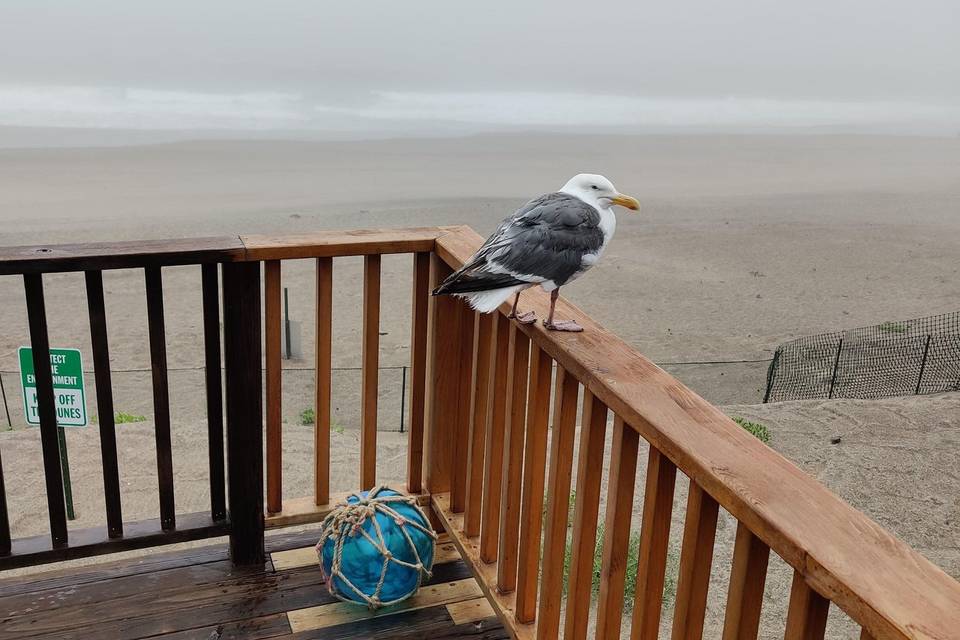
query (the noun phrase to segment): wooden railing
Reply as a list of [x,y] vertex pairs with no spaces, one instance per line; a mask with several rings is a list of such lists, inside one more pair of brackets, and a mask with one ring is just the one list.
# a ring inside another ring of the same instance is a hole
[[[364,286],[363,425],[360,485],[370,487],[375,479],[380,254],[411,253],[415,254],[411,429],[409,491],[420,493],[426,340],[427,271],[430,253],[441,228],[379,231],[336,232],[277,237],[261,236],[0,248],[0,275],[19,275],[23,278],[37,387],[43,462],[50,534],[12,540],[0,459],[0,569],[4,569],[229,534],[233,559],[242,564],[263,562],[263,527],[318,520],[329,510],[329,463],[332,258],[364,255],[366,263]],[[98,409],[106,527],[68,531],[47,331],[43,273],[85,272]],[[141,521],[123,521],[102,271],[108,269],[138,269],[144,273],[151,363],[159,499],[158,518]],[[210,511],[200,513],[175,513],[173,463],[162,269],[177,265],[200,265],[208,437],[209,455]],[[284,502],[281,491],[280,348],[280,313],[281,259],[315,258],[317,262],[317,415],[314,495]],[[266,520],[264,516],[264,440],[262,359],[266,353]]]
[[[23,274],[40,402],[42,448],[51,535],[11,541],[0,467],[0,569],[229,533],[234,560],[240,563],[263,563],[263,528],[316,521],[339,499],[330,492],[331,321],[334,257],[364,255],[360,452],[356,485],[366,488],[377,483],[377,377],[380,313],[380,255],[413,253],[409,426],[406,489],[431,506],[437,524],[448,530],[502,620],[517,638],[587,637],[604,460],[609,459],[600,593],[597,603],[596,638],[619,638],[624,607],[624,582],[641,437],[649,444],[631,637],[654,638],[659,632],[672,506],[679,470],[689,483],[673,621],[673,638],[701,637],[720,506],[738,520],[722,637],[756,638],[771,549],[793,568],[794,577],[784,629],[786,638],[821,638],[831,601],[863,627],[863,638],[952,638],[960,627],[960,584],[741,429],[709,404],[562,299],[557,312],[585,326],[583,334],[563,334],[514,323],[502,313],[480,316],[452,297],[430,297],[429,290],[471,255],[482,239],[467,227],[0,249],[0,274]],[[42,273],[85,270],[99,411],[106,515],[105,528],[66,532],[48,356]],[[160,494],[159,519],[125,523],[121,511],[101,271],[120,268],[144,269],[147,293]],[[174,514],[162,283],[162,268],[185,263],[201,265],[210,461],[210,512]],[[283,260],[316,258],[316,405],[314,495],[283,496],[279,305]],[[564,592],[564,569],[573,468],[577,466],[569,574]],[[548,300],[540,291],[524,293],[524,305],[545,316]],[[220,380],[221,338],[225,380]]]
[[[784,632],[786,639],[822,638],[831,601],[862,626],[862,638],[960,638],[960,584],[737,425],[718,410],[562,299],[556,313],[579,322],[586,330],[580,334],[549,332],[539,326],[514,324],[502,314],[479,317],[456,300],[436,297],[431,304],[430,380],[426,486],[436,512],[472,567],[495,609],[516,638],[586,638],[609,413],[613,415],[601,572],[595,638],[619,638],[624,607],[624,585],[640,439],[649,443],[631,630],[632,639],[658,637],[674,494],[679,470],[689,483],[671,637],[696,639],[702,636],[720,506],[738,520],[723,629],[725,640],[757,637],[770,550],[794,568]],[[431,277],[435,283],[470,257],[483,240],[468,228],[459,228],[438,237]],[[568,584],[564,597],[563,575],[573,463],[577,466]],[[522,303],[545,318],[549,302],[544,292],[528,290]],[[573,459],[579,389],[583,388],[578,457]]]

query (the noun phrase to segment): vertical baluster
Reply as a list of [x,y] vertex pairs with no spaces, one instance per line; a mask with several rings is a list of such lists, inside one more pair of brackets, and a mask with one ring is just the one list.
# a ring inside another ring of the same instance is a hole
[[508,381],[510,334],[510,321],[502,314],[497,313],[496,344],[494,358],[495,364],[491,391],[492,397],[491,413],[485,439],[484,472],[480,540],[480,559],[487,563],[496,562],[499,543],[499,534],[500,496],[502,480],[505,428],[507,420],[509,380]]
[[824,636],[830,601],[824,598],[809,586],[801,573],[795,571],[792,585],[784,638],[788,640],[821,640]]
[[758,538],[742,523],[738,523],[728,592],[723,634],[723,640],[755,640],[758,633],[765,581],[769,557],[769,547]]
[[633,640],[656,638],[658,634],[670,527],[676,471],[676,467],[656,447],[650,446],[644,500],[644,506],[638,562],[636,589],[631,636]]
[[267,510],[271,513],[279,513],[282,509],[282,399],[281,336],[281,264],[278,259],[264,262],[264,284],[266,371],[266,455],[267,477]]
[[155,425],[155,436],[157,452],[161,525],[163,531],[176,529],[172,457],[171,444],[169,402],[162,279],[160,266],[145,267],[149,339],[151,355]]
[[509,352],[507,424],[504,438],[506,443],[506,456],[503,473],[500,508],[500,543],[498,553],[498,571],[497,586],[500,591],[506,593],[516,589],[517,580],[520,509],[524,450],[526,405],[530,348],[529,338],[511,321],[509,333]]
[[601,570],[596,638],[619,638],[624,595],[624,582],[627,560],[639,441],[639,434],[618,416],[615,416],[608,481],[607,500]]
[[547,520],[545,528],[542,568],[542,585],[537,622],[537,638],[544,640],[552,640],[558,637],[563,580],[570,491],[579,388],[578,380],[558,366],[557,374],[547,490]]
[[381,257],[377,254],[364,256],[364,263],[362,350],[362,384],[361,424],[360,479],[362,489],[372,489],[376,482],[377,403],[379,362],[380,291],[381,269]]
[[114,538],[123,537],[123,525],[119,479],[111,373],[102,277],[102,271],[87,271],[85,275],[89,317],[99,419],[99,430],[108,536]]
[[680,640],[699,640],[702,635],[710,577],[718,513],[718,503],[691,479],[689,489],[675,604],[672,638]]
[[[460,380],[459,372],[460,304],[452,296],[431,296],[428,305],[427,397],[425,423],[425,489],[431,493],[443,493],[452,491],[455,427],[454,420],[458,409]],[[434,288],[453,271],[435,254],[431,254],[430,289]]]
[[458,300],[456,312],[460,317],[458,342],[454,348],[458,351],[460,379],[458,389],[456,412],[452,414],[454,434],[454,457],[452,475],[451,500],[451,509],[456,513],[461,513],[465,510],[466,500],[466,486],[471,416],[471,398],[473,390],[471,373],[472,369],[475,320],[476,313],[464,302]]
[[548,354],[534,344],[531,353],[531,367],[526,436],[524,448],[525,454],[521,508],[521,526],[520,531],[516,618],[524,624],[535,620],[538,587],[544,483],[552,369],[552,362]]
[[321,257],[316,260],[316,350],[315,373],[314,468],[314,496],[316,505],[328,504],[330,489],[330,433],[331,411],[332,325],[332,310],[333,306],[332,291],[333,261],[331,257]]
[[427,341],[428,337],[428,307],[430,295],[429,281],[430,271],[430,254],[426,252],[414,253],[412,300],[410,383],[409,427],[408,444],[407,487],[408,493],[420,493],[422,488],[424,433]]
[[586,638],[591,599],[594,560],[607,416],[607,407],[586,388],[584,392],[582,423],[580,437],[574,521],[571,544],[572,554],[569,573],[564,638],[568,640],[582,640]]
[[490,392],[495,364],[492,360],[495,354],[494,345],[496,338],[497,314],[476,314],[472,376],[471,415],[471,428],[468,446],[468,459],[466,485],[467,489],[464,518],[464,531],[467,536],[476,536],[480,533],[483,481],[484,455],[484,447],[489,415],[492,408],[492,399]]
[[221,343],[218,264],[203,264],[202,269],[203,318],[205,353],[205,378],[207,405],[208,435],[208,451],[210,475],[211,505],[211,515],[214,520],[223,520],[226,516],[225,479],[224,460],[223,386],[221,371]]
[[45,481],[52,542],[53,548],[67,545],[67,531],[63,483],[59,458],[59,446],[50,357],[42,278],[42,274],[24,274],[24,280],[35,377]]
[[229,476],[228,496],[229,502],[231,557],[235,564],[255,565],[264,563],[263,470],[263,438],[261,357],[262,351],[261,339],[260,266],[257,262],[225,263],[222,268],[223,284],[224,359],[225,369],[227,452]]

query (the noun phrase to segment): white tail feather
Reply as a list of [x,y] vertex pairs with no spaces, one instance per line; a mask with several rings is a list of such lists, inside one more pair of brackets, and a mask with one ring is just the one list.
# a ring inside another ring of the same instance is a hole
[[459,297],[465,298],[473,309],[482,313],[489,313],[495,311],[499,306],[510,298],[516,293],[531,286],[529,285],[516,285],[514,286],[472,293],[456,294]]

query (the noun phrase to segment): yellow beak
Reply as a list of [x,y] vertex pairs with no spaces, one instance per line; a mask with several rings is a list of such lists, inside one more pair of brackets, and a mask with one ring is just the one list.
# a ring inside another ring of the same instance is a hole
[[627,195],[622,194],[618,194],[611,199],[612,203],[636,211],[640,209],[640,204],[637,199]]

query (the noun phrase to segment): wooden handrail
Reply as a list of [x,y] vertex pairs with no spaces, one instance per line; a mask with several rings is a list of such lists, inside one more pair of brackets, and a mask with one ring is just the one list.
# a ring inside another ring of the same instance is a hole
[[446,231],[446,227],[327,231],[281,235],[251,235],[117,242],[106,242],[0,247],[0,275],[41,273],[218,263],[384,254],[426,252],[433,250],[435,239]]
[[[586,329],[580,334],[549,332],[537,324],[519,327],[534,344],[580,382],[598,399],[742,523],[750,532],[789,563],[813,592],[834,602],[876,638],[950,638],[960,626],[960,584],[862,513],[850,506],[798,467],[735,425],[729,418],[562,298],[556,309],[560,317],[574,319]],[[453,228],[437,239],[436,252],[452,269],[461,266],[481,244],[482,238],[467,227]],[[548,296],[538,289],[524,293],[524,307],[545,317],[549,307]],[[819,606],[808,605],[798,614],[811,622],[796,628],[814,628],[819,622]],[[738,571],[747,563],[757,566],[763,558],[751,549],[740,552]],[[818,603],[797,588],[797,601]],[[737,587],[753,595],[755,585],[741,582]],[[752,624],[752,612],[743,624]]]

